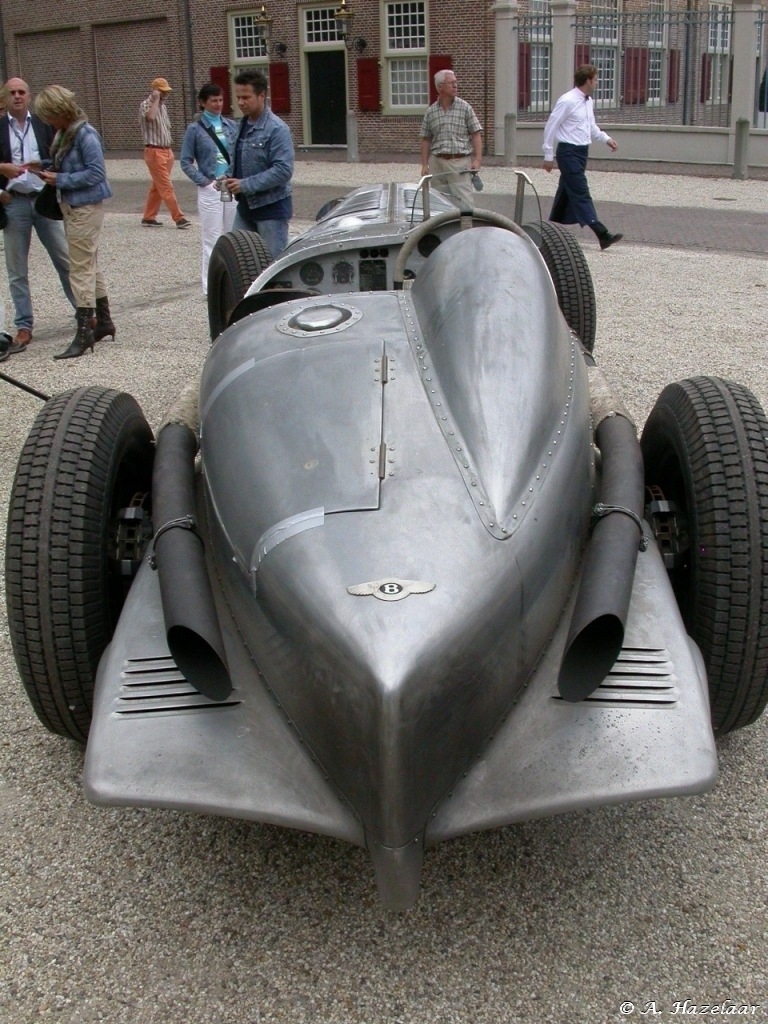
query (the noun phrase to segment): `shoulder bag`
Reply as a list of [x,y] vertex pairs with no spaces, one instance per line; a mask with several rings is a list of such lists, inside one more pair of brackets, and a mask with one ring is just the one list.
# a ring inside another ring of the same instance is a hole
[[215,131],[211,127],[201,120],[201,126],[206,133],[210,136],[226,160],[228,165],[230,165],[232,161],[232,157],[228,151],[224,146]]
[[55,186],[49,184],[45,184],[42,190],[38,192],[34,204],[36,212],[42,216],[52,220],[63,220],[63,215],[58,200]]

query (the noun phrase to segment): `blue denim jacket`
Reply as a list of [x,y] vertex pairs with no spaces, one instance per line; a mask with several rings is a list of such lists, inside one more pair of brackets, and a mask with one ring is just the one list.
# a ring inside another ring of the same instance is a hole
[[294,146],[288,125],[267,108],[255,123],[245,118],[241,119],[237,146],[240,154],[239,176],[241,180],[241,191],[245,195],[249,209],[255,209],[285,198],[293,193],[290,183],[294,167]]
[[98,203],[113,195],[107,179],[103,147],[99,133],[87,122],[77,133],[71,149],[65,154],[57,173],[56,188],[60,191],[62,200],[75,207]]
[[[216,163],[220,152],[216,144],[203,126],[200,114],[187,127],[182,144],[180,162],[183,171],[198,187],[204,187],[210,184],[215,178]],[[234,158],[234,149],[238,128],[237,122],[222,116],[222,122],[228,141],[232,165]]]

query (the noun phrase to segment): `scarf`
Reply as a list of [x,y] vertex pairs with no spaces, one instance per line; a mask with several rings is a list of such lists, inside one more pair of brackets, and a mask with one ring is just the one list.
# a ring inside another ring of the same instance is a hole
[[221,129],[223,122],[221,114],[213,115],[206,111],[202,111],[201,116],[203,122],[208,124],[215,129]]
[[50,148],[50,154],[53,161],[54,170],[58,171],[65,156],[71,150],[78,132],[88,121],[84,112],[78,107],[78,116],[66,129],[57,131]]

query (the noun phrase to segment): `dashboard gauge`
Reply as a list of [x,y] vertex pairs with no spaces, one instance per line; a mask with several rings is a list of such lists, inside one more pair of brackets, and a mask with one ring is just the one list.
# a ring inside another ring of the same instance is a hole
[[421,238],[418,243],[418,251],[422,257],[427,258],[440,244],[440,239],[437,235],[430,233]]
[[310,286],[315,286],[321,283],[324,277],[324,271],[320,264],[314,261],[310,261],[302,265],[300,271],[300,278],[303,283]]
[[333,279],[335,283],[344,285],[353,283],[354,278],[354,267],[350,262],[344,261],[340,261],[333,266]]

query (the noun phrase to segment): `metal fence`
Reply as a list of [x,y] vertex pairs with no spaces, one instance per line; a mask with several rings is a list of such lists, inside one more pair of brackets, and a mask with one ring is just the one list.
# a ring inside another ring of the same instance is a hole
[[[663,11],[663,0],[651,0],[647,11],[618,13],[610,3],[594,3],[590,14],[575,17],[575,67],[588,62],[598,67],[599,79],[593,98],[598,119],[624,123],[729,127],[732,71],[732,12],[729,4],[712,4],[707,11]],[[556,98],[551,96],[551,16],[539,7],[519,17],[518,121],[545,121]]]
[[768,128],[768,11],[762,8],[758,15],[757,28],[757,53],[756,68],[754,125],[759,128]]

